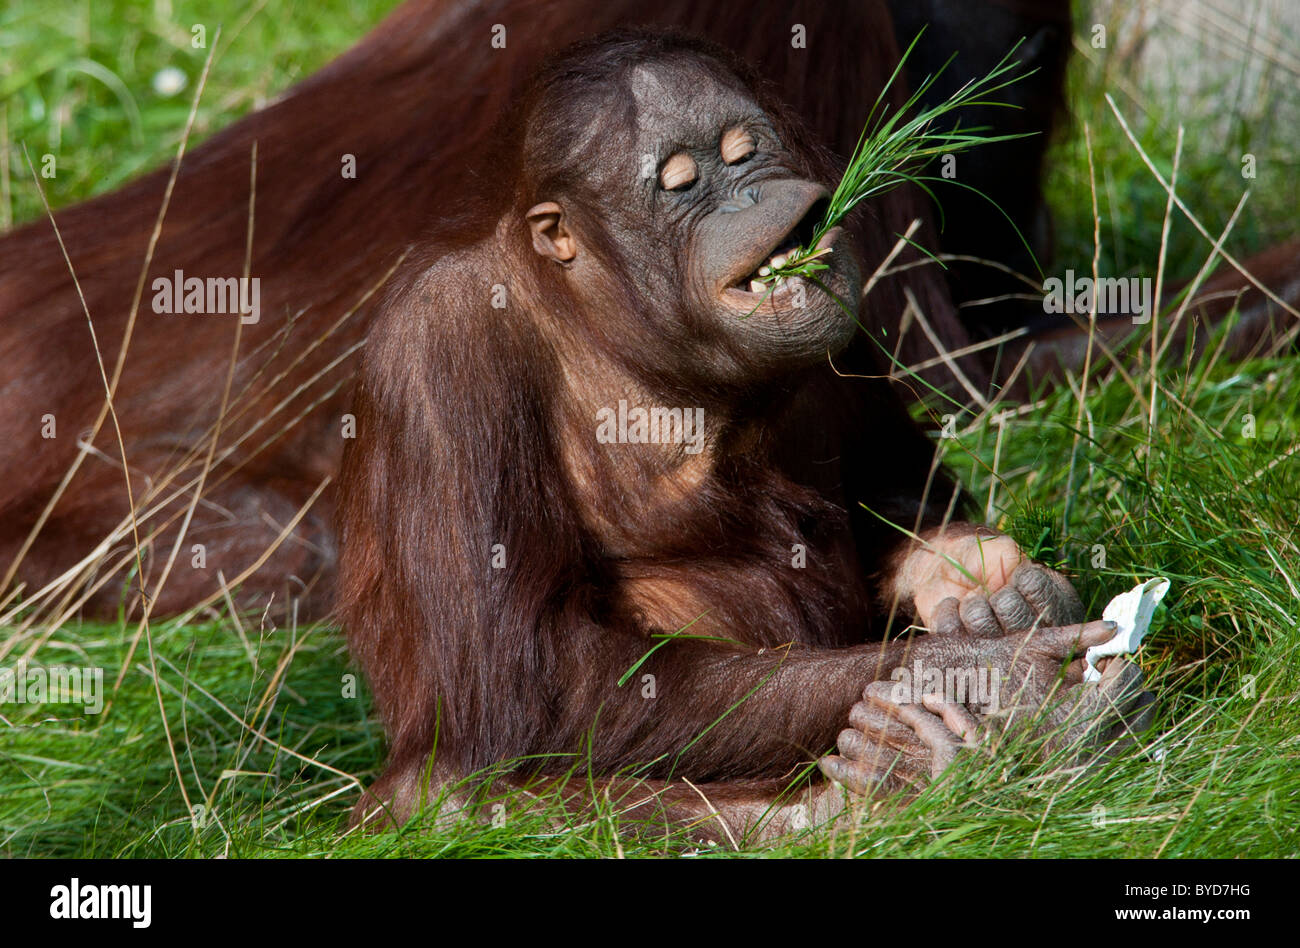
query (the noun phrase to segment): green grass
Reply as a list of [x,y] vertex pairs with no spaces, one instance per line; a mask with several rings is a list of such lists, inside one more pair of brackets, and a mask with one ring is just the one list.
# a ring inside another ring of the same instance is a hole
[[[878,95],[841,178],[828,200],[827,210],[806,244],[791,251],[784,263],[759,268],[760,281],[774,288],[789,277],[802,276],[821,286],[815,275],[829,266],[819,258],[832,252],[830,248],[817,249],[823,237],[862,203],[909,182],[934,198],[928,183],[939,179],[923,173],[939,156],[954,155],[973,147],[1025,136],[995,135],[985,128],[969,128],[961,125],[961,110],[975,106],[1004,105],[996,96],[1002,89],[1026,77],[1014,59],[1015,47],[985,76],[969,81],[942,103],[922,109],[918,105],[952,60],[920,82],[896,111],[888,105],[889,94],[925,30],[921,31],[903,52],[898,63]],[[953,112],[958,113],[955,128],[946,131],[935,126],[936,121]]]
[[[1069,130],[1057,139],[1049,157],[1046,193],[1054,213],[1061,267],[1072,262],[1079,273],[1089,269],[1094,247],[1089,175],[1083,128],[1087,124],[1093,144],[1102,237],[1100,272],[1110,277],[1150,275],[1158,258],[1167,194],[1146,170],[1138,153],[1130,146],[1103,97],[1109,91],[1166,179],[1171,170],[1179,124],[1186,128],[1179,174],[1182,197],[1189,198],[1211,231],[1226,222],[1245,188],[1251,189],[1250,201],[1224,248],[1241,257],[1296,236],[1295,209],[1300,206],[1300,138],[1293,119],[1300,106],[1300,87],[1291,74],[1267,56],[1255,55],[1265,79],[1250,84],[1236,64],[1221,78],[1193,86],[1191,79],[1200,64],[1172,64],[1173,79],[1153,68],[1150,76],[1134,66],[1133,47],[1141,41],[1129,6],[1119,2],[1114,8],[1128,13],[1101,19],[1109,28],[1109,49],[1092,49],[1086,27],[1093,20],[1079,15],[1068,85]],[[1190,278],[1204,261],[1209,247],[1187,222],[1176,218],[1167,249],[1170,275]],[[1254,155],[1253,178],[1243,177],[1243,156]],[[1263,37],[1288,50],[1296,46],[1287,37]]]
[[[1186,363],[1173,351],[1158,372],[1158,423],[1148,428],[1150,379],[1143,370],[1137,390],[1110,376],[1089,386],[1080,427],[1078,395],[1065,387],[1022,409],[1002,427],[964,415],[943,445],[950,465],[997,523],[1070,570],[1091,613],[1139,579],[1164,574],[1174,582],[1140,659],[1161,701],[1157,725],[1139,750],[1087,771],[1013,751],[994,758],[974,754],[911,804],[884,803],[851,832],[815,832],[759,851],[784,855],[1011,856],[1289,856],[1300,852],[1300,735],[1294,706],[1300,689],[1300,460],[1300,365],[1294,360]],[[333,628],[272,629],[227,617],[199,624],[156,623],[153,638],[167,734],[145,645],[136,652],[106,713],[87,717],[66,706],[0,705],[0,856],[643,855],[684,851],[677,842],[617,840],[604,819],[557,829],[538,813],[513,815],[504,826],[424,824],[370,837],[341,836],[355,793],[346,774],[372,780],[382,763],[383,739],[363,689],[351,695],[343,637]],[[0,105],[7,116],[13,218],[32,219],[40,209],[16,143],[27,141],[34,155],[57,146],[60,174],[45,183],[57,205],[97,193],[170,156],[183,121],[186,96],[163,100],[148,89],[162,65],[180,65],[194,82],[202,52],[188,49],[188,25],[223,5],[176,3],[170,25],[155,19],[163,5],[74,4],[52,14],[47,5],[23,0],[0,13]],[[1088,121],[1099,171],[1104,275],[1154,272],[1165,198],[1108,113],[1092,64],[1080,60],[1072,73],[1072,105],[1081,120],[1055,150],[1052,190],[1061,232],[1059,270],[1088,268],[1093,223],[1081,124]],[[210,132],[330,58],[392,4],[387,2],[333,8],[275,3],[251,19],[213,68],[198,128]],[[1172,157],[1174,114],[1189,127],[1179,189],[1211,228],[1233,208],[1243,185],[1235,165],[1194,132],[1211,105],[1194,103],[1176,113],[1150,106],[1137,126],[1142,145],[1166,170]],[[110,686],[126,657],[134,626],[90,623],[63,627],[39,652],[44,663],[103,667]],[[1295,184],[1271,164],[1229,246],[1242,252],[1292,232]],[[1209,248],[1179,220],[1170,235],[1170,280],[1193,275]],[[94,61],[118,78],[139,111],[138,127],[114,84],[72,67],[79,60]],[[32,639],[2,629],[9,667]],[[173,747],[186,795],[209,816],[197,825],[180,792]],[[229,35],[244,7],[229,3],[224,21]],[[1254,438],[1244,432],[1245,414],[1255,417]],[[1276,131],[1266,153],[1285,151]]]
[[[25,143],[38,170],[45,154],[55,155],[56,176],[41,181],[54,208],[109,190],[174,157],[198,78],[218,27],[223,34],[191,136],[191,147],[337,56],[398,4],[398,0],[361,0],[329,5],[298,0],[262,2],[175,0],[147,4],[141,0],[58,0],[10,0],[0,10],[0,138],[9,138],[8,182],[0,192],[0,227],[38,217],[42,209],[20,146]],[[152,88],[155,74],[169,66],[183,71],[188,85],[175,95],[161,95]],[[194,48],[192,27],[203,24],[208,48]]]

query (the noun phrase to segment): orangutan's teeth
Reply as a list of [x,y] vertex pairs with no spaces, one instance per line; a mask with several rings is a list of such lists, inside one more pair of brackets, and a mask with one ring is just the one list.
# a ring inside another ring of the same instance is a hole
[[751,280],[749,287],[750,293],[761,293],[765,292],[766,288],[765,284],[758,280]]
[[759,268],[758,273],[759,276],[764,277],[771,275],[771,267],[765,265]]
[[789,256],[782,254],[777,254],[770,259],[769,263],[772,268],[778,268],[784,266]]

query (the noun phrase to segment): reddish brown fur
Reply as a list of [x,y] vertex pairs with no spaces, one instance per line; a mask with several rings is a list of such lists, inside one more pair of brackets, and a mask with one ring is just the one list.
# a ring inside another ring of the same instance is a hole
[[[228,128],[186,156],[152,264],[116,401],[138,497],[213,424],[235,334],[231,318],[158,315],[150,311],[152,280],[178,269],[201,277],[243,274],[252,144],[257,143],[257,195],[251,274],[262,279],[261,323],[244,327],[234,387],[237,408],[223,424],[223,449],[251,429],[301,384],[306,388],[213,471],[157,612],[175,611],[215,592],[218,569],[230,581],[259,556],[280,529],[337,467],[352,359],[330,365],[362,339],[371,308],[365,304],[320,346],[310,346],[359,302],[430,221],[448,222],[462,207],[459,174],[542,57],[570,40],[628,21],[675,25],[731,46],[761,69],[812,130],[840,154],[847,153],[897,51],[880,4],[807,2],[755,6],[748,2],[585,0],[545,4],[507,0],[469,5],[441,0],[410,0],[349,53],[271,105]],[[8,370],[0,392],[0,427],[10,444],[0,464],[0,570],[10,566],[103,406],[103,393],[84,315],[48,221],[37,221],[0,239],[0,359]],[[58,213],[59,225],[87,301],[110,374],[123,339],[136,282],[168,177],[165,168],[112,193]],[[93,443],[100,455],[87,458],[17,571],[31,592],[74,563],[127,515],[112,426],[104,423]],[[307,611],[318,612],[330,602],[335,553],[330,521],[336,493],[331,485],[272,559],[244,584],[245,601],[259,603],[274,591],[302,597]],[[902,287],[910,286],[945,339],[964,339],[942,285],[928,267],[881,284],[865,318],[889,326],[902,310]],[[914,216],[927,216],[913,193],[902,189],[876,207],[864,236],[866,261],[879,260]],[[147,548],[146,569],[155,578],[171,549],[174,525]],[[88,604],[99,612],[115,608],[121,585],[112,580]],[[50,411],[57,417],[58,438],[41,439],[41,416]],[[207,545],[207,569],[190,569],[192,543]],[[808,49],[791,49],[791,23],[807,27]],[[508,27],[507,50],[490,48],[491,26]],[[165,518],[179,518],[190,497],[184,493],[167,505]],[[341,157],[357,157],[357,179],[341,177]],[[202,464],[195,462],[178,484],[194,479]],[[283,370],[288,375],[272,388],[266,383]],[[274,432],[301,413],[289,432]]]
[[[682,360],[663,312],[694,318],[682,299],[648,298],[642,273],[659,269],[686,241],[601,236],[608,195],[585,184],[594,167],[544,164],[588,135],[587,90],[628,82],[622,68],[696,47],[636,35],[606,41],[560,59],[527,94],[486,165],[496,174],[463,200],[473,212],[440,225],[404,268],[375,321],[356,399],[358,437],[345,451],[341,489],[341,609],[354,655],[366,671],[392,742],[389,770],[372,795],[405,814],[417,800],[417,775],[436,743],[435,782],[528,756],[524,769],[561,774],[580,762],[600,776],[644,763],[646,776],[708,782],[781,776],[829,746],[857,695],[886,656],[876,644],[893,603],[872,575],[905,540],[877,514],[912,529],[937,525],[951,499],[951,485],[938,474],[928,506],[921,499],[934,454],[887,383],[862,376],[879,370],[867,339],[835,359],[857,377],[840,376],[823,361],[770,379],[759,373],[732,381],[712,347]],[[591,410],[626,394],[652,404],[701,405],[707,417],[723,419],[699,463],[671,450],[620,449],[596,442]],[[524,220],[526,209],[542,200],[565,200],[613,271],[593,313],[560,267],[535,253]],[[759,91],[757,99],[794,155],[793,173],[830,183],[833,168],[776,98]],[[627,148],[622,102],[603,111],[601,149],[593,162],[611,162]],[[655,651],[628,685],[616,684],[665,634],[685,629],[720,641],[682,641]],[[661,683],[653,701],[641,694],[642,673]],[[491,287],[504,285],[510,305],[493,309]],[[792,554],[806,548],[808,568],[793,566]],[[497,543],[505,564],[489,565]]]
[[[843,157],[898,51],[881,3],[794,2],[773,6],[738,2],[582,0],[543,4],[502,0],[468,6],[451,0],[410,0],[347,54],[270,105],[191,150],[182,168],[156,251],[116,400],[137,498],[197,445],[214,421],[235,332],[230,318],[156,315],[150,311],[151,281],[179,269],[203,277],[243,273],[252,144],[258,142],[256,222],[250,273],[263,279],[262,320],[242,331],[233,410],[223,423],[222,449],[253,431],[213,472],[156,611],[169,613],[216,593],[218,570],[230,581],[259,557],[280,530],[337,469],[349,380],[372,307],[360,301],[429,222],[455,212],[462,191],[457,176],[543,55],[577,37],[628,22],[679,26],[733,48],[759,68],[817,136]],[[15,559],[103,407],[103,393],[84,315],[48,221],[37,221],[0,238],[0,358],[8,371],[0,385],[0,425],[9,446],[0,461],[0,576],[18,575],[31,593],[88,553],[128,512],[111,424],[100,425],[94,446],[20,565]],[[125,332],[132,299],[168,177],[166,168],[57,216],[111,375]],[[307,612],[321,613],[331,600],[335,557],[331,484],[276,554],[244,584],[245,602],[262,604],[272,592],[302,598]],[[1044,30],[1053,45],[1067,22],[1063,4],[1032,5],[992,0],[989,37],[964,29],[948,40],[968,44],[950,70],[954,81],[975,74],[1012,33]],[[911,289],[947,347],[970,342],[933,267],[882,282],[861,318],[894,338],[905,286]],[[903,188],[874,206],[862,234],[866,262],[877,261],[914,216],[929,217],[915,194]],[[1059,99],[1060,62],[1051,61],[1025,104],[1037,127],[1048,127]],[[173,524],[146,546],[146,572],[156,579],[188,500],[182,492],[149,525]],[[1034,355],[1039,376],[1079,361],[1078,333],[1043,338]],[[1031,197],[1045,139],[1027,140],[1015,154],[1014,194]],[[1247,263],[1269,286],[1288,288],[1295,255],[1283,249]],[[962,166],[1005,203],[1005,184],[977,150]],[[950,52],[934,27],[917,53],[917,69],[929,69]],[[87,608],[110,612],[120,597],[120,579],[106,580]],[[1042,236],[1037,199],[1014,211],[1024,232]],[[913,363],[934,354],[919,332],[905,337],[902,358]],[[490,28],[500,22],[510,30],[507,51],[489,48]],[[960,23],[943,0],[932,0],[924,16]],[[790,24],[807,27],[808,49],[790,48]],[[192,543],[207,546],[207,568],[189,568]],[[342,155],[357,155],[358,179],[340,177]],[[988,370],[971,358],[962,367],[981,386]],[[990,254],[1013,263],[1011,241],[997,240]],[[42,439],[42,415],[56,416],[58,438]],[[945,242],[965,250],[960,219]],[[192,482],[202,465],[192,459],[177,484]],[[113,560],[131,561],[129,543],[121,541]],[[957,288],[963,298],[986,291],[972,285]],[[1271,318],[1247,320],[1247,327],[1273,326]],[[1243,346],[1261,338],[1242,329]],[[940,368],[930,378],[950,385]]]

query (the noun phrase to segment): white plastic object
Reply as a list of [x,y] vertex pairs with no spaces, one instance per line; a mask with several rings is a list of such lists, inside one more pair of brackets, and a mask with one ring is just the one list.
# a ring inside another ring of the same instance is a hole
[[1103,611],[1102,620],[1114,621],[1118,627],[1115,636],[1104,644],[1088,648],[1085,657],[1084,682],[1095,682],[1100,680],[1101,674],[1095,663],[1103,657],[1131,654],[1136,651],[1148,631],[1155,609],[1170,587],[1170,581],[1162,577],[1157,577],[1140,584],[1129,591],[1113,598]]

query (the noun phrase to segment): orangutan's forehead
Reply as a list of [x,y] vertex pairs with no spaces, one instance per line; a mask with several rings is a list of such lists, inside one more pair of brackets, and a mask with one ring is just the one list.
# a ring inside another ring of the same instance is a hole
[[711,142],[718,137],[721,123],[736,122],[760,112],[758,105],[736,85],[723,82],[712,72],[685,59],[637,66],[631,73],[629,84],[636,106],[638,131],[656,138],[672,137],[684,144],[692,141]]

